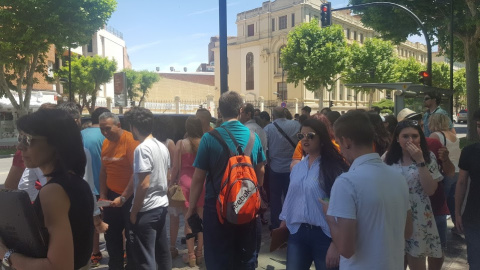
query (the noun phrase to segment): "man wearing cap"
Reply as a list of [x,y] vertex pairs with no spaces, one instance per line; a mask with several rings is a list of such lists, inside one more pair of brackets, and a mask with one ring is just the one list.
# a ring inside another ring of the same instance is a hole
[[[431,93],[427,93],[424,97],[424,105],[427,109],[423,117],[423,128],[425,136],[425,137],[429,137],[431,133],[428,126],[429,122],[429,118],[431,114],[438,113],[446,115],[451,120],[451,118],[445,110],[441,108],[440,107],[439,105],[441,101],[441,96],[438,94],[433,92]],[[453,124],[450,120],[450,124],[450,129],[452,129],[452,132],[456,133]]]

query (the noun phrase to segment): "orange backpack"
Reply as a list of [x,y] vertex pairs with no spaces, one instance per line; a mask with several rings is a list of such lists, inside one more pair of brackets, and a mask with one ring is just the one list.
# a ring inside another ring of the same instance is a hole
[[216,138],[223,147],[225,152],[229,154],[229,158],[227,163],[224,167],[224,174],[222,178],[216,204],[217,213],[219,220],[222,224],[227,220],[231,224],[245,224],[254,220],[260,208],[261,199],[259,194],[257,178],[251,160],[250,155],[252,151],[255,140],[255,134],[250,131],[250,138],[243,152],[241,145],[239,145],[233,135],[226,128],[222,127],[226,131],[236,147],[236,153],[232,152],[220,134],[216,129],[209,132],[214,138]]

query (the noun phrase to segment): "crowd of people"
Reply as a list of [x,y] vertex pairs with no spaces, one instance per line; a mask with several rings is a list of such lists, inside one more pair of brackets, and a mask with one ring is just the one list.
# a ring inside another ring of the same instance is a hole
[[[108,269],[172,269],[172,259],[179,255],[177,244],[180,214],[184,214],[187,252],[182,258],[191,267],[204,264],[207,269],[253,269],[257,267],[261,241],[262,224],[268,224],[271,231],[288,230],[286,267],[293,270],[310,269],[313,262],[317,269],[404,269],[407,265],[413,270],[427,269],[442,269],[446,249],[447,215],[451,216],[454,226],[452,232],[465,235],[470,269],[480,269],[480,195],[480,142],[460,150],[459,141],[446,112],[438,106],[442,98],[434,93],[425,94],[424,102],[427,111],[424,115],[404,108],[397,116],[380,116],[376,111],[352,110],[343,115],[328,108],[313,114],[308,106],[302,108],[302,115],[293,115],[285,108],[275,107],[270,114],[244,102],[238,93],[230,91],[221,95],[219,101],[217,129],[210,126],[211,115],[207,109],[200,109],[186,120],[184,138],[175,142],[172,134],[173,124],[167,120],[158,121],[148,109],[133,106],[124,116],[126,126],[122,127],[119,117],[105,108],[97,108],[91,115],[91,125],[81,130],[81,109],[74,103],[48,104],[18,120],[18,149],[5,184],[5,188],[26,190],[40,222],[48,232],[48,250],[46,258],[31,258],[17,252],[0,241],[0,254],[4,265],[19,269],[86,269],[97,266],[102,257],[99,246],[99,234],[104,233],[109,260]],[[480,136],[480,110],[473,115]],[[172,189],[184,196],[180,202],[172,199]],[[270,220],[265,220],[263,208],[269,204]],[[203,230],[198,230],[195,218],[202,219]],[[167,214],[170,220],[169,233],[166,226]]]

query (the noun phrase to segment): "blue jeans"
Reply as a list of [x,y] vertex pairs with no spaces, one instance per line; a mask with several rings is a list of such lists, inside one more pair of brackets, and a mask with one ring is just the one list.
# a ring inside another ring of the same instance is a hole
[[480,258],[479,254],[480,246],[480,220],[474,221],[466,221],[463,218],[463,223],[466,243],[467,247],[467,257],[470,269],[475,270],[480,269]]
[[269,175],[270,181],[270,196],[271,224],[270,229],[275,229],[279,227],[280,223],[279,216],[282,210],[283,201],[286,196],[288,190],[290,179],[290,173],[277,173],[270,169],[270,177]]
[[234,225],[226,222],[222,225],[218,219],[216,208],[216,199],[206,199],[204,207],[203,232],[204,240],[204,252],[206,269],[211,270],[229,270],[233,269],[244,270],[254,270],[256,261],[257,231],[256,229],[257,219],[253,220],[249,223],[241,225]]
[[442,248],[444,250],[446,250],[447,246],[446,238],[447,232],[447,224],[446,215],[444,215],[434,216],[436,224],[440,239]]
[[307,224],[302,224],[296,234],[290,234],[288,242],[287,253],[287,261],[286,268],[294,270],[309,270],[313,261],[315,264],[315,268],[318,270],[326,270],[326,255],[329,247],[332,240],[326,235],[324,233],[320,227]]
[[456,219],[455,212],[455,195],[456,185],[458,178],[458,173],[455,173],[454,177],[449,177],[445,176],[443,182],[444,180],[444,186],[445,196],[447,204],[447,206],[450,212],[451,218],[454,225],[455,223],[455,217]]

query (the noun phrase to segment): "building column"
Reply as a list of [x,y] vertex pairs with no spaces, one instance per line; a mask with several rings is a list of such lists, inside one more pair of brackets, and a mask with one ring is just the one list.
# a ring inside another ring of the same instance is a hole
[[258,99],[258,101],[260,105],[260,111],[264,111],[264,104],[265,100],[263,96],[260,96]]
[[175,106],[175,110],[176,114],[180,114],[180,98],[179,96],[175,96],[174,100]]

